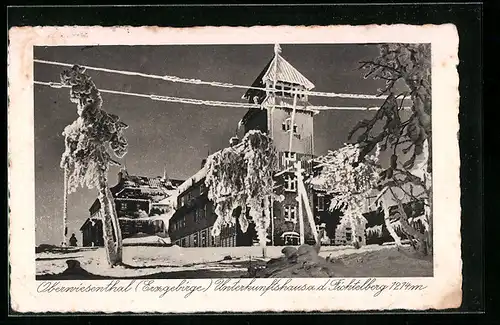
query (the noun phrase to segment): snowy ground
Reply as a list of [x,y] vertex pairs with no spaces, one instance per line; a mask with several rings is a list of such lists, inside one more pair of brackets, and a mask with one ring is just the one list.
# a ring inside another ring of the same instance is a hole
[[[86,279],[89,275],[71,274],[65,271],[68,267],[66,260],[77,260],[82,268],[96,278],[196,278],[219,277],[248,277],[248,267],[254,263],[262,264],[271,258],[282,256],[282,247],[266,247],[266,258],[262,258],[262,249],[258,247],[225,247],[195,248],[140,246],[125,246],[123,253],[123,266],[112,268],[108,267],[104,248],[88,249],[71,252],[44,252],[36,254],[36,263],[37,279]],[[432,276],[432,261],[414,258],[407,252],[398,250],[392,246],[367,245],[357,250],[352,247],[330,246],[322,247],[319,255],[323,257],[329,256],[338,266],[340,277],[364,277],[403,276],[407,277],[420,276]]]

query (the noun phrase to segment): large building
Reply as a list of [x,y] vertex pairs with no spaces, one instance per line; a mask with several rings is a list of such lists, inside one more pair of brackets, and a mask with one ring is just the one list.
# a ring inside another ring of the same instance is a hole
[[[284,196],[283,202],[274,202],[272,227],[269,231],[268,241],[273,245],[296,244],[300,235],[299,219],[300,213],[297,198],[297,182],[292,167],[295,162],[301,161],[306,177],[312,175],[312,163],[314,155],[314,141],[313,116],[318,112],[310,108],[307,95],[297,93],[313,89],[314,85],[278,53],[276,53],[243,96],[248,102],[262,105],[265,109],[250,109],[244,116],[239,125],[239,134],[235,139],[243,137],[249,130],[259,130],[271,136],[279,155],[279,166],[276,173],[277,193]],[[207,200],[204,185],[205,170],[203,163],[200,171],[179,187],[177,210],[171,220],[169,231],[172,242],[182,246],[237,246],[252,245],[255,240],[255,230],[251,223],[247,232],[243,234],[237,225],[223,230],[218,238],[207,239],[216,217],[213,211],[213,204]],[[328,219],[327,205],[324,195],[307,188],[308,200],[312,203],[315,220],[319,226],[322,219]],[[314,241],[308,221],[304,221],[304,237],[307,243]],[[304,207],[302,213],[305,219],[306,212]],[[329,220],[328,225],[334,226]]]
[[[322,169],[314,161],[314,129],[313,118],[318,112],[311,108],[305,92],[314,88],[314,84],[304,76],[280,55],[277,51],[243,96],[250,103],[261,105],[265,109],[249,109],[238,125],[238,135],[230,140],[230,145],[236,145],[239,139],[251,130],[259,130],[271,136],[279,155],[279,167],[275,174],[277,185],[276,193],[284,196],[284,200],[273,204],[273,218],[268,234],[268,245],[298,245],[300,236],[299,215],[306,219],[306,211],[300,211],[297,199],[297,183],[294,172],[294,163],[301,161],[305,180],[317,174]],[[170,221],[169,232],[172,243],[185,247],[234,246],[248,246],[257,243],[255,228],[251,221],[246,233],[242,232],[238,224],[224,227],[218,237],[211,237],[212,227],[216,219],[213,203],[208,200],[204,181],[206,174],[204,160],[199,171],[179,186],[175,212]],[[393,240],[385,227],[383,213],[375,207],[365,213],[362,227],[353,227],[348,220],[343,218],[340,211],[330,211],[331,195],[320,190],[314,189],[305,182],[307,195],[312,211],[317,230],[324,229],[322,240],[322,244],[351,245],[355,240],[363,244],[380,243]],[[308,222],[304,222],[304,238],[306,243],[314,242],[313,234]],[[420,215],[423,209],[412,209]],[[398,234],[403,237],[402,229],[397,229]],[[236,217],[242,210],[232,212]],[[373,230],[368,233],[367,228]]]
[[[114,186],[110,188],[119,220],[123,239],[139,234],[153,235],[156,234],[167,236],[167,230],[168,226],[167,221],[169,212],[173,214],[173,207],[166,200],[177,193],[175,188],[184,182],[181,180],[169,179],[166,174],[162,177],[147,177],[143,176],[129,175],[126,169],[122,169],[118,174],[118,183]],[[89,209],[90,216],[81,227],[83,246],[103,246],[103,234],[101,204],[97,198]]]

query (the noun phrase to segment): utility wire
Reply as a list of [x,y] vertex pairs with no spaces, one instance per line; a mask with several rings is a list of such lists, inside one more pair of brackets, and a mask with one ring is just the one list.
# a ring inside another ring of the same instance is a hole
[[[263,109],[262,105],[257,104],[234,102],[218,101],[204,100],[188,98],[168,96],[164,96],[152,94],[146,94],[113,90],[105,89],[99,89],[100,92],[105,93],[138,97],[159,101],[171,102],[189,104],[222,107],[246,108],[253,109]],[[377,110],[379,107],[343,107],[321,106],[307,106],[306,109],[319,111],[332,110],[359,110],[363,111],[370,110]],[[48,86],[52,88],[70,88],[70,86],[62,85],[64,84],[54,82],[34,81],[35,84],[40,85]]]
[[[162,101],[171,102],[191,104],[211,106],[228,107],[251,108],[260,108],[260,105],[254,104],[248,104],[244,103],[232,102],[215,101],[186,98],[156,95],[152,94],[143,94],[139,93],[127,92],[105,89],[99,89],[100,92],[120,95],[124,95],[145,98],[158,101]],[[70,88],[70,86],[66,86],[59,83],[49,82],[36,81],[33,83],[41,85],[49,86],[53,88]]]
[[[216,87],[230,88],[251,89],[256,90],[269,91],[269,89],[259,87],[255,87],[222,82],[206,81],[195,79],[182,78],[175,76],[164,75],[164,76],[131,71],[119,70],[88,66],[82,66],[87,69],[97,71],[132,76],[137,76],[174,82],[202,85],[206,85]],[[381,100],[386,98],[375,95],[358,94],[340,93],[324,92],[310,91],[299,91],[296,93],[303,95],[322,97],[350,98],[355,99],[376,99]],[[34,62],[52,65],[71,67],[74,65],[72,64],[46,60],[34,59]]]

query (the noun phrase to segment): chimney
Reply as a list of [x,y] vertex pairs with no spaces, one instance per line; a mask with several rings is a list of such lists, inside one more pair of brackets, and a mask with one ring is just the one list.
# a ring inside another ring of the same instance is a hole
[[166,163],[164,166],[163,180],[166,181],[168,180],[168,177]]
[[128,171],[127,173],[126,167],[122,167],[118,173],[118,183],[122,183],[127,176],[128,176]]
[[235,136],[231,138],[229,142],[230,142],[230,146],[232,147],[238,144],[239,142],[239,138]]

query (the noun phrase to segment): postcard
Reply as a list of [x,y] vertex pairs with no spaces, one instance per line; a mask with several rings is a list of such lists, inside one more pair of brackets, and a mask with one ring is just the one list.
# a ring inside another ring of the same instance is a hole
[[436,310],[460,307],[462,299],[462,270],[460,221],[458,49],[459,37],[453,24],[415,26],[398,24],[359,26],[284,26],[165,28],[161,27],[39,26],[9,29],[8,68],[9,250],[11,306],[15,312],[110,312],[150,313],[344,311]]

